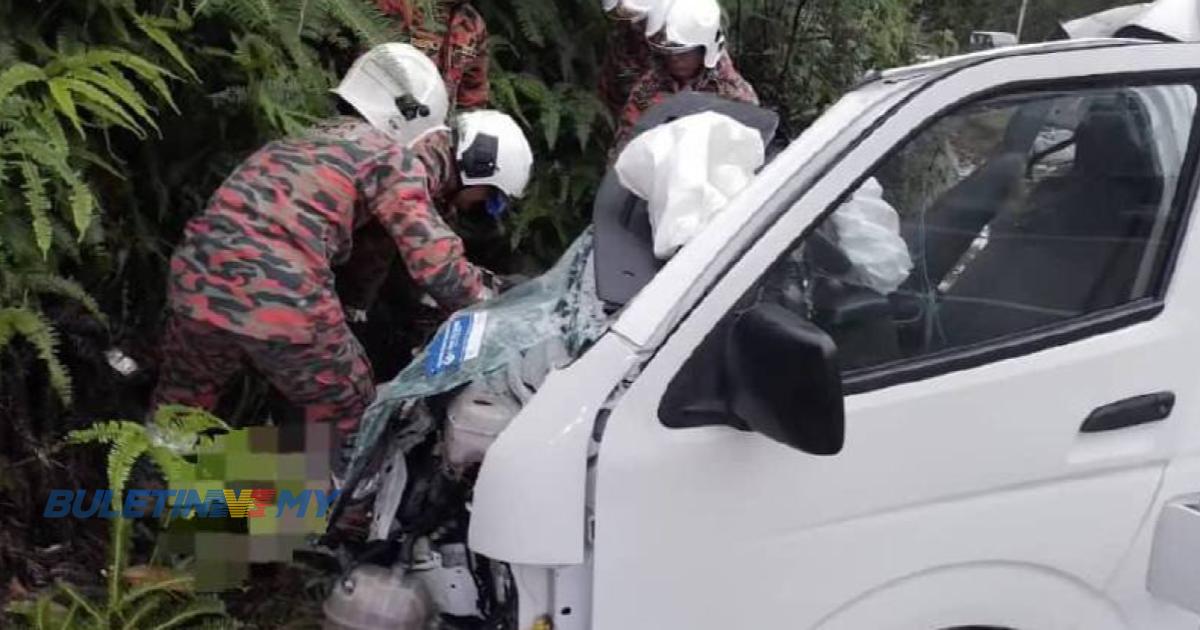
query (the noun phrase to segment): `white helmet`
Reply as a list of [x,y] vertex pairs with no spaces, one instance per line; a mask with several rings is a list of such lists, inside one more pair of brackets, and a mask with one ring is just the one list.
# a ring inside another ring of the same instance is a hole
[[411,45],[402,43],[389,43],[376,46],[358,58],[333,92],[355,108],[371,125],[407,146],[411,144],[432,130],[444,127],[449,110],[449,99],[443,78],[430,58]]
[[714,69],[724,52],[725,40],[722,28],[722,12],[717,0],[674,0],[666,13],[662,36],[663,42],[655,46],[669,53],[680,52],[696,48],[703,47],[705,52],[704,66]]
[[[502,192],[506,197],[514,199],[522,196],[530,179],[533,157],[531,148],[522,130],[510,116],[495,110],[480,110],[463,113],[457,117],[456,130],[456,158],[461,181],[464,186],[479,185],[490,185]],[[496,210],[490,207],[488,211],[497,214]]]
[[619,0],[601,0],[602,7],[603,11],[607,13],[612,11],[616,9],[619,3]]
[[[651,5],[647,13],[646,20],[646,36],[649,37],[656,35],[664,28],[667,14],[671,8],[675,4],[675,0],[659,0],[650,2]],[[648,0],[641,0],[644,2]]]

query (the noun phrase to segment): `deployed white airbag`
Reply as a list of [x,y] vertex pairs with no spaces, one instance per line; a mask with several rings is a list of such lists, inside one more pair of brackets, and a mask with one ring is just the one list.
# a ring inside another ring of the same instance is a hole
[[730,199],[748,184],[765,159],[765,147],[760,133],[730,117],[711,111],[684,117],[642,133],[629,143],[617,159],[615,168],[622,186],[647,201],[655,254],[660,259],[667,259],[703,229],[715,214],[725,207]]
[[883,189],[876,179],[870,178],[840,207],[830,217],[836,232],[838,246],[852,265],[848,280],[858,285],[870,288],[883,295],[893,292],[905,281],[912,269],[913,263],[906,244],[900,233],[900,220],[897,212],[883,197]]

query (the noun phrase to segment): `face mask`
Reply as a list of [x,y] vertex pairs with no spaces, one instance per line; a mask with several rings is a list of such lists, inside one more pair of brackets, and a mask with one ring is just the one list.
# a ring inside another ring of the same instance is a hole
[[486,211],[488,215],[495,219],[501,218],[507,211],[510,205],[510,201],[507,194],[495,188],[489,195],[486,201]]

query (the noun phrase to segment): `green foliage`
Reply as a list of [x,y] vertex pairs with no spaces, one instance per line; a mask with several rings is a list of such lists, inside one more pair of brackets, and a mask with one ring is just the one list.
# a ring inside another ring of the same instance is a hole
[[591,201],[605,168],[607,144],[612,134],[613,122],[606,108],[596,95],[600,54],[608,25],[595,0],[498,0],[478,4],[489,26],[492,63],[490,72],[492,105],[513,115],[525,129],[536,155],[533,179],[526,196],[508,222],[510,246],[530,264],[543,265],[555,259],[586,224],[591,215]]
[[258,121],[261,131],[295,133],[319,118],[331,114],[328,90],[336,84],[339,69],[330,63],[336,57],[350,59],[358,49],[400,38],[373,3],[363,0],[203,0],[195,3],[195,14],[198,19],[229,25],[232,35],[233,48],[202,47],[198,51],[203,64],[233,65],[219,74],[224,80],[215,88],[213,98],[224,108],[249,108]]
[[764,103],[777,109],[782,116],[785,133],[794,137],[870,69],[881,69],[909,63],[920,53],[941,52],[917,29],[913,0],[831,0],[827,2],[809,2],[805,0],[723,0],[730,25],[730,48],[740,71],[755,87]]
[[[190,577],[167,574],[130,589],[125,583],[131,529],[127,519],[117,517],[111,520],[106,595],[103,599],[92,599],[67,583],[59,582],[53,591],[33,601],[19,602],[8,609],[36,630],[70,628],[120,629],[127,630],[203,627],[229,627],[223,603],[214,597],[199,597],[191,592],[193,581]],[[184,458],[213,440],[211,433],[229,431],[229,426],[205,411],[170,405],[158,408],[150,425],[124,420],[101,421],[87,428],[70,432],[65,440],[69,444],[101,444],[109,447],[107,471],[113,511],[121,511],[123,492],[134,465],[143,456],[155,464],[169,482],[184,479],[191,466]]]
[[[43,257],[48,257],[53,243],[53,227],[56,220],[70,224],[80,239],[84,238],[97,210],[96,196],[81,172],[89,132],[102,133],[111,128],[122,128],[141,138],[158,129],[153,111],[142,91],[151,91],[171,102],[166,80],[174,75],[139,55],[117,49],[93,48],[70,52],[53,50],[39,57],[40,66],[21,60],[0,73],[0,182],[11,169],[19,176],[13,184],[22,191],[19,197],[28,213],[35,241]],[[70,138],[61,125],[68,122],[76,133]],[[57,217],[51,213],[56,207],[62,209]]]
[[[965,45],[970,32],[975,30],[1016,32],[1021,0],[964,1],[960,0],[919,0],[917,10],[926,29],[932,31],[945,30],[951,32],[958,41]],[[1057,0],[1053,2],[1028,1],[1025,23],[1021,38],[1022,42],[1033,42],[1044,41],[1053,35],[1060,22],[1088,15],[1114,7],[1132,4],[1123,0]]]
[[17,336],[24,338],[35,349],[37,357],[45,367],[51,387],[65,405],[69,405],[72,397],[72,388],[70,376],[57,357],[58,337],[53,327],[38,311],[27,308],[10,308],[0,308],[0,351],[4,350]]
[[228,431],[229,427],[224,422],[205,411],[174,405],[165,405],[156,410],[151,425],[125,420],[100,421],[86,428],[70,432],[65,440],[70,444],[99,443],[110,447],[107,466],[109,486],[115,495],[123,490],[136,461],[144,456],[157,466],[169,482],[183,480],[190,465],[183,456],[194,452],[198,446],[210,440],[206,435],[214,431]]
[[394,39],[389,23],[370,0],[83,0],[48,4],[0,0],[0,119],[0,308],[24,309],[37,317],[49,335],[39,335],[39,350],[61,401],[70,402],[69,380],[46,340],[53,338],[54,323],[38,300],[51,295],[76,302],[102,322],[105,311],[115,313],[116,333],[155,324],[162,309],[165,261],[184,221],[197,211],[232,166],[256,146],[332,113],[328,91],[354,54],[366,44]]
[[22,337],[33,347],[47,374],[49,385],[64,406],[69,406],[73,396],[72,380],[58,357],[58,333],[40,308],[42,298],[50,296],[75,302],[100,322],[107,321],[99,306],[80,284],[74,281],[43,272],[16,272],[5,267],[5,258],[0,255],[0,352],[4,352],[15,338]]

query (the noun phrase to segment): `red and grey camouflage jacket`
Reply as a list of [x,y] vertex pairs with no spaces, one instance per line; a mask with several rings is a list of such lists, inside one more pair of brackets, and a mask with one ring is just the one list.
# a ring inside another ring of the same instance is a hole
[[378,6],[384,13],[397,17],[400,27],[410,38],[409,43],[421,50],[433,60],[443,75],[452,106],[465,109],[486,107],[489,99],[487,32],[486,23],[475,8],[463,0],[430,0],[433,8],[429,15],[424,15],[407,0],[376,0]]
[[627,101],[632,87],[639,77],[651,67],[652,59],[650,48],[645,33],[645,21],[614,20],[608,32],[604,56],[600,70],[598,93],[615,119],[619,115]]
[[415,150],[404,148],[363,121],[341,117],[319,125],[303,136],[272,142],[247,159],[214,194],[205,211],[188,222],[183,241],[172,257],[168,304],[177,313],[251,338],[308,344],[316,327],[341,323],[343,316],[335,290],[332,267],[350,258],[355,230],[377,220],[391,237],[411,277],[444,308],[457,309],[490,296],[489,274],[467,261],[462,240],[446,225],[434,204],[451,177],[452,156],[448,131],[429,134]]
[[628,142],[639,119],[646,111],[677,93],[687,91],[713,93],[729,99],[757,105],[758,99],[754,89],[737,71],[728,55],[723,55],[715,68],[705,70],[688,84],[679,85],[661,64],[656,63],[640,77],[631,89],[629,97],[620,115],[613,148],[610,154],[610,160],[614,160],[624,146]]

